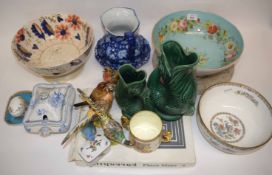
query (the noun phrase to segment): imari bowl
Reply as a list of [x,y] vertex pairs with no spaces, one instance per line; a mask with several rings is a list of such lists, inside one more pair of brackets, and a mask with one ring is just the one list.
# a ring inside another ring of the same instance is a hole
[[56,15],[43,16],[28,23],[18,30],[12,42],[12,49],[18,60],[31,70],[40,75],[49,77],[60,76],[67,74],[75,70],[84,64],[87,60],[94,37],[93,30],[85,21],[78,16],[73,14],[63,15],[65,14],[54,14]]
[[192,52],[196,52],[199,58],[199,62],[196,68],[196,76],[205,76],[214,74],[224,70],[228,68],[237,62],[243,50],[243,40],[241,35],[237,28],[232,24],[223,18],[214,14],[204,12],[196,11],[181,11],[179,12],[173,13],[166,16],[159,20],[154,27],[152,35],[152,41],[159,56],[160,54],[160,45],[165,42],[172,40],[177,41],[185,50],[188,54]]
[[200,99],[198,107],[197,123],[200,130],[205,139],[212,145],[218,149],[227,153],[236,154],[246,154],[257,150],[267,143],[272,138],[272,107],[264,97],[254,89],[244,85],[236,83],[222,83],[209,87],[204,93]]

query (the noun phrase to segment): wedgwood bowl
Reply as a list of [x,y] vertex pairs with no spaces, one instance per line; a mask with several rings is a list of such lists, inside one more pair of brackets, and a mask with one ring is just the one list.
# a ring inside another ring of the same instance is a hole
[[69,73],[75,70],[84,64],[87,60],[94,37],[93,30],[85,21],[78,16],[73,14],[55,14],[53,15],[43,16],[28,23],[18,30],[12,42],[12,50],[20,62],[39,75],[48,77],[61,76]]
[[153,29],[152,36],[152,41],[158,54],[160,55],[160,45],[165,42],[171,40],[177,41],[184,48],[187,53],[196,52],[199,58],[199,62],[196,68],[196,76],[205,76],[214,74],[224,70],[231,66],[237,62],[243,50],[243,40],[240,33],[236,27],[225,19],[214,14],[198,11],[188,11],[175,12],[164,17],[157,22]]
[[242,84],[234,83],[222,83],[209,87],[204,93],[200,99],[198,108],[197,123],[200,130],[205,139],[212,145],[218,149],[227,153],[238,154],[244,154],[252,152],[260,148],[271,139],[272,133],[272,110],[271,106],[263,96],[255,90]]

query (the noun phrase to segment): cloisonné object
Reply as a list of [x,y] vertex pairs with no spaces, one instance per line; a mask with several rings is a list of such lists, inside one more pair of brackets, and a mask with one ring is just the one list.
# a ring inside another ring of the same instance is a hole
[[83,136],[86,140],[93,141],[95,140],[96,129],[93,123],[94,122],[88,122],[81,130],[81,132]]
[[132,64],[134,67],[139,68],[149,60],[150,54],[150,47],[148,41],[142,36],[137,33],[140,23],[138,18],[134,10],[129,8],[118,7],[116,8],[112,8],[108,10],[101,15],[101,22],[106,33],[97,43],[95,50],[95,56],[98,61],[102,66],[117,69],[124,64]]

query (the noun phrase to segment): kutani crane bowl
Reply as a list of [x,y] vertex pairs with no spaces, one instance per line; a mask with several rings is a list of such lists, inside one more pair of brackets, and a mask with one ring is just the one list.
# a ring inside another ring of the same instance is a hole
[[234,83],[223,83],[212,86],[206,90],[200,99],[199,104],[199,114],[197,117],[197,123],[200,130],[205,139],[212,145],[218,149],[227,153],[238,154],[243,154],[252,152],[260,148],[272,138],[272,110],[271,106],[265,98],[255,90],[242,84]]
[[196,76],[202,76],[211,75],[226,69],[237,62],[243,50],[243,40],[241,35],[237,28],[232,24],[223,18],[214,14],[204,12],[196,11],[192,11],[182,11],[173,13],[166,16],[159,20],[154,27],[152,35],[152,40],[156,50],[160,56],[160,45],[165,42],[171,40],[177,41],[184,48],[187,53],[193,52],[197,53],[199,58],[199,62],[196,69]]
[[18,60],[31,70],[40,75],[49,77],[56,76],[61,76],[69,73],[75,70],[81,66],[87,61],[91,46],[94,38],[93,29],[83,20],[79,16],[72,14],[64,15],[66,14],[54,14],[56,15],[43,16],[24,25],[16,34],[12,42],[12,49]]

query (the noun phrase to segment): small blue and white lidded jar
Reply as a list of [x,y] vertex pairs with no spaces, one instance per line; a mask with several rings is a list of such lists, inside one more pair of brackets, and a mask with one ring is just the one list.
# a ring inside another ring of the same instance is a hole
[[130,8],[120,7],[116,7],[108,10],[104,12],[101,16],[101,22],[104,28],[106,33],[97,43],[95,50],[95,56],[98,61],[102,66],[117,69],[124,64],[130,64],[137,68],[141,67],[143,65],[148,62],[150,55],[150,46],[147,40],[142,36],[137,33],[140,23],[138,18],[134,10]]

